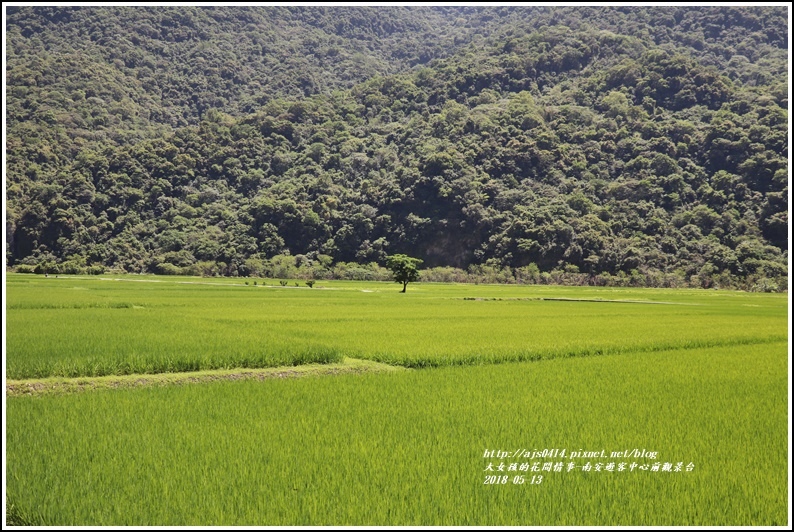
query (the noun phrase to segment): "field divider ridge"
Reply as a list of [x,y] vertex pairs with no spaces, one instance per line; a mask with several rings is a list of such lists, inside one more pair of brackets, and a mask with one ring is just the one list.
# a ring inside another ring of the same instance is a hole
[[71,393],[104,389],[130,388],[215,382],[225,380],[259,380],[347,374],[378,373],[401,371],[411,371],[407,368],[373,361],[346,357],[343,362],[326,364],[311,364],[262,368],[249,368],[219,369],[184,372],[118,375],[109,375],[93,377],[50,377],[38,379],[30,379],[6,380],[6,393],[7,397],[40,395],[55,393]]
[[522,351],[492,355],[474,354],[457,358],[438,358],[432,357],[403,360],[387,356],[376,356],[369,359],[386,364],[414,369],[459,366],[476,366],[528,362],[535,362],[569,358],[579,358],[595,356],[618,355],[629,353],[648,353],[683,350],[712,348],[773,343],[786,343],[789,339],[783,335],[772,335],[764,337],[752,337],[705,340],[690,340],[680,343],[666,343],[662,344],[591,347],[586,347],[570,350]]
[[456,298],[450,298],[455,300],[472,301],[483,301],[487,302],[496,301],[537,301],[572,302],[597,303],[614,303],[637,304],[668,305],[702,306],[702,303],[691,303],[663,301],[622,299],[576,298],[554,297],[460,297]]

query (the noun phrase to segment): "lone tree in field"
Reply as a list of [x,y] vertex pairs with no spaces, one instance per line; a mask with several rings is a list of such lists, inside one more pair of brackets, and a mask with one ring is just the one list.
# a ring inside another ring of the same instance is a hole
[[402,254],[396,254],[387,258],[386,267],[392,271],[395,281],[404,284],[401,293],[406,293],[407,284],[418,280],[419,276],[418,266],[424,261]]

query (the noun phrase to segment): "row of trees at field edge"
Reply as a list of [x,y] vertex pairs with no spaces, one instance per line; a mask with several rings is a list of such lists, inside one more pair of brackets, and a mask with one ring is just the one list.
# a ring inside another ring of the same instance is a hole
[[[762,292],[784,291],[788,289],[787,278],[771,279],[762,276],[743,278],[723,274],[711,275],[688,275],[682,270],[667,273],[642,267],[613,275],[604,273],[594,275],[580,272],[575,267],[557,268],[542,272],[534,262],[524,267],[512,268],[496,264],[472,265],[467,269],[452,267],[437,267],[418,270],[421,260],[413,258],[415,274],[406,274],[407,281],[485,284],[525,284],[591,286],[732,289]],[[394,270],[376,263],[334,262],[327,256],[312,258],[281,255],[268,260],[251,259],[232,272],[227,264],[207,261],[184,267],[166,267],[155,270],[156,274],[213,277],[227,276],[262,279],[293,279],[305,281],[332,280],[391,281],[396,279]],[[80,275],[121,274],[126,272],[98,265],[82,266],[70,262],[58,263],[53,261],[32,265],[18,265],[10,270],[20,273],[41,274],[71,274]]]

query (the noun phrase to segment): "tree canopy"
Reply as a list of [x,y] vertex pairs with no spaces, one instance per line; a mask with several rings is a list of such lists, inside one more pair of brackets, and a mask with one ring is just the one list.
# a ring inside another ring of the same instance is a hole
[[395,282],[402,283],[403,286],[402,293],[406,293],[407,283],[419,280],[419,267],[423,261],[419,259],[408,256],[404,254],[398,254],[387,257],[386,262],[386,266],[393,274]]

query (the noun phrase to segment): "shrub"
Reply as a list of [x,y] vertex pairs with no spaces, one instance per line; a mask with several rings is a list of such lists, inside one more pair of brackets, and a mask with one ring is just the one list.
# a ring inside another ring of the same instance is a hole
[[85,269],[76,261],[66,261],[58,266],[58,273],[76,275],[84,273]]
[[165,262],[159,264],[155,267],[156,273],[163,275],[179,275],[182,273],[182,269],[170,263]]
[[775,292],[779,291],[779,287],[774,281],[767,278],[761,278],[752,286],[751,291],[756,292]]
[[102,265],[93,265],[86,268],[86,273],[90,275],[99,275],[105,273],[105,267]]
[[45,263],[40,263],[35,266],[34,271],[35,274],[59,273],[59,270],[57,266],[51,262],[43,262]]

